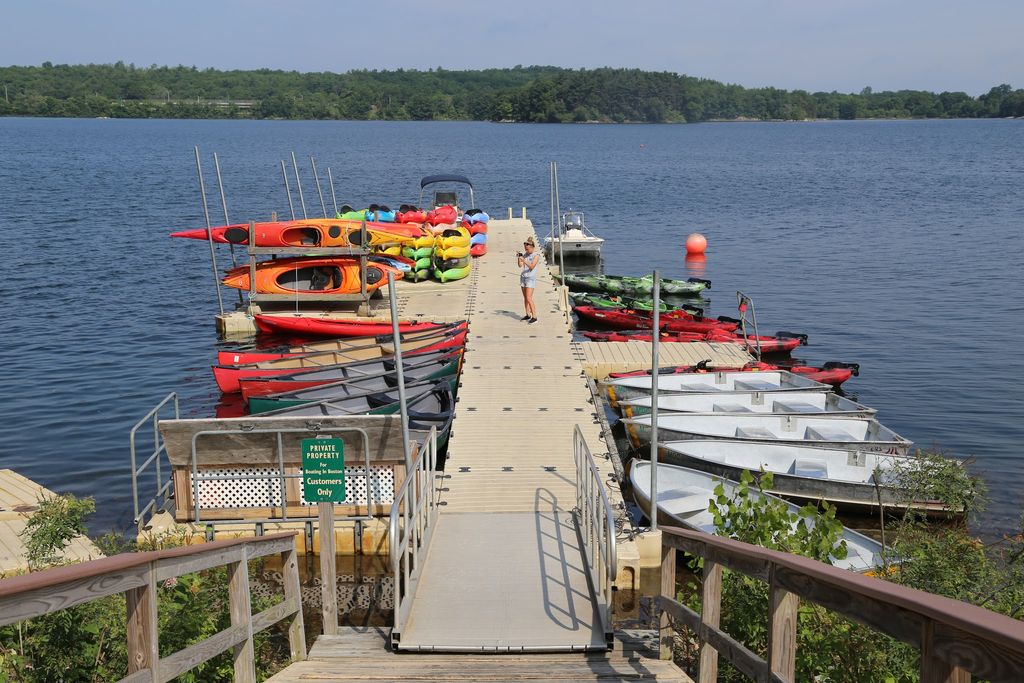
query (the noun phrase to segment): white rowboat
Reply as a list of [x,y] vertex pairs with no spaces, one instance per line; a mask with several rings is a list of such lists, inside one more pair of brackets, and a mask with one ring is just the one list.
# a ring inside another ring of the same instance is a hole
[[[658,503],[659,519],[666,518],[681,526],[712,534],[716,532],[712,513],[708,510],[714,495],[714,490],[720,482],[725,490],[725,495],[731,497],[739,486],[736,482],[687,468],[659,463],[657,471]],[[832,558],[832,564],[837,567],[863,573],[882,565],[883,546],[879,542],[843,526],[841,539],[846,541],[847,557],[843,559]],[[630,474],[634,495],[639,506],[650,516],[651,463],[644,461],[634,461]],[[755,488],[750,491],[751,498],[764,496],[783,502],[794,513],[798,507],[769,494],[763,494]]]

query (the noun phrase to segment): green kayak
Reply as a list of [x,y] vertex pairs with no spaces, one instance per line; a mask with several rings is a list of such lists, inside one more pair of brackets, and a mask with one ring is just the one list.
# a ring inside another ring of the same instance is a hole
[[[567,273],[563,276],[554,276],[571,289],[620,295],[651,295],[653,291],[653,276],[636,277],[609,275],[586,275]],[[710,281],[697,278],[690,278],[685,280],[662,279],[660,283],[660,291],[665,294],[688,295],[695,295],[706,289],[710,288]]]
[[[581,305],[612,309],[625,309],[643,311],[653,311],[653,301],[640,299],[614,296],[604,297],[590,292],[571,292],[570,297],[576,305]],[[703,315],[703,309],[695,306],[682,305],[678,306],[670,305],[662,301],[659,307],[661,312],[668,312],[676,310],[681,310],[692,315]]]

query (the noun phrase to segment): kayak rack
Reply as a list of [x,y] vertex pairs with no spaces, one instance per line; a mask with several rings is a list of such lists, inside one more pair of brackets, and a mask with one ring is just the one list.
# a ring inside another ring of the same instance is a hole
[[[371,252],[368,247],[254,247],[250,238],[247,250],[249,257],[249,276],[250,282],[249,299],[251,303],[272,302],[294,302],[297,310],[300,302],[358,302],[364,305],[368,302],[370,295],[367,291],[367,280],[366,271]],[[351,294],[332,294],[308,292],[293,295],[256,293],[256,267],[258,262],[255,257],[264,255],[298,257],[296,256],[358,257],[360,273],[360,292]],[[366,245],[367,239],[365,219],[360,228],[360,243]],[[250,222],[249,230],[250,236],[254,229],[254,222]]]

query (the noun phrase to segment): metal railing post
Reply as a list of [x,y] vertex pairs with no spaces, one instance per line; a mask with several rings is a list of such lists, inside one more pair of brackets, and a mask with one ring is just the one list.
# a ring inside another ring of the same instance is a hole
[[388,291],[392,327],[394,355],[395,362],[403,437],[403,450],[407,474],[412,468],[412,460],[409,439],[409,420],[404,377],[404,373],[397,308],[397,298],[393,273],[389,270],[387,275]]
[[293,150],[291,154],[297,189],[304,219],[308,219],[308,215],[306,209],[299,173],[296,156]]
[[660,278],[658,270],[653,270],[653,322],[651,351],[652,359],[651,443],[650,448],[651,474],[651,494],[650,499],[651,531],[658,529],[657,487],[658,451],[658,408],[660,367],[659,358],[660,330]]

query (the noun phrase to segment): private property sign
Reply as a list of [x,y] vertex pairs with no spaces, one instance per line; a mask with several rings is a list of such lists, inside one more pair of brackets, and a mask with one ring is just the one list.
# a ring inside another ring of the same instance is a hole
[[323,438],[303,439],[301,443],[303,468],[303,494],[307,503],[340,503],[346,500],[346,492],[344,466],[344,443],[342,439]]

